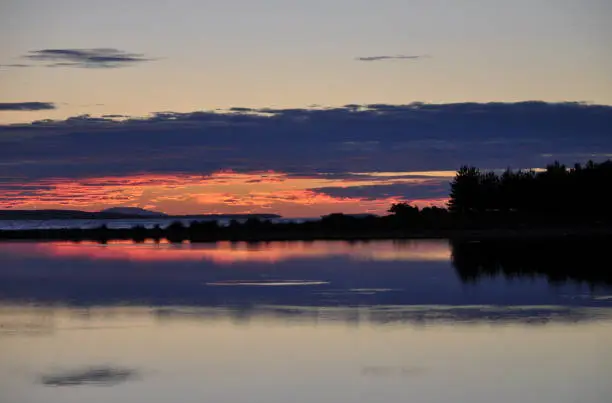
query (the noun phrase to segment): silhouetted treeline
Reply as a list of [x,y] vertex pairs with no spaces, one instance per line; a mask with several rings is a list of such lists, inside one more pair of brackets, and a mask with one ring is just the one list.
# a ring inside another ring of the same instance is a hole
[[600,163],[589,161],[586,165],[576,164],[570,168],[557,162],[548,166],[542,171],[515,171],[507,170],[499,175],[493,172],[482,172],[478,168],[465,166],[460,169],[451,184],[449,210],[456,216],[460,216],[468,222],[499,222],[517,223],[517,220],[524,223],[586,223],[609,222],[612,217],[612,210],[609,203],[610,188],[612,183],[612,160]]
[[105,242],[113,240],[130,240],[136,242],[168,240],[169,242],[260,241],[309,240],[358,240],[381,239],[452,238],[467,239],[506,238],[555,238],[569,236],[586,236],[612,233],[608,227],[560,228],[523,228],[519,230],[511,228],[460,228],[445,209],[422,212],[422,210],[412,216],[395,214],[382,217],[368,217],[360,218],[337,214],[324,217],[320,220],[297,223],[288,222],[276,223],[265,220],[251,219],[244,222],[233,221],[229,226],[221,226],[217,221],[195,222],[187,225],[177,222],[165,228],[158,227],[148,228],[140,226],[122,229],[112,229],[104,226],[92,229],[56,229],[6,230],[0,231],[0,240],[13,240],[26,239]]
[[608,249],[612,240],[612,235],[603,235],[578,238],[574,237],[551,239],[511,240],[513,241],[487,240],[478,242],[451,240],[451,261],[463,282],[472,282],[501,275],[511,278],[519,278],[543,276],[551,283],[584,282],[592,285],[599,284],[612,285],[612,258]]
[[[386,216],[331,214],[317,220],[302,222],[275,222],[266,219],[250,218],[244,221],[232,220],[228,226],[222,226],[216,221],[195,221],[187,226],[178,221],[167,227],[119,229],[99,228],[93,229],[17,230],[0,230],[0,239],[38,239],[93,240],[129,239],[139,241],[164,238],[175,243],[185,240],[197,241],[240,240],[347,239],[440,238],[465,237],[467,231],[489,230],[488,236],[518,236],[510,230],[537,237],[576,233],[610,231],[612,222],[612,210],[609,206],[610,186],[612,182],[612,162],[576,164],[571,169],[556,162],[540,172],[530,171],[483,172],[473,167],[462,167],[452,182],[448,208],[432,207],[419,208],[406,203],[392,204]],[[475,238],[479,234],[466,235]],[[553,233],[540,230],[558,231]]]
[[441,222],[436,216],[449,215],[445,209],[429,209],[424,212],[415,209],[416,213],[410,214],[395,214],[383,217],[371,216],[357,217],[338,213],[325,216],[318,220],[299,222],[275,222],[253,218],[245,221],[232,220],[228,225],[221,225],[216,221],[195,221],[188,225],[178,221],[165,228],[158,226],[151,228],[136,226],[132,228],[112,229],[105,226],[91,229],[54,229],[8,230],[0,231],[0,239],[92,240],[102,242],[113,240],[132,240],[136,242],[142,242],[148,239],[157,240],[165,239],[171,242],[180,242],[184,241],[201,242],[224,240],[235,241],[341,239],[387,239],[411,237],[440,237],[426,230],[427,223]]

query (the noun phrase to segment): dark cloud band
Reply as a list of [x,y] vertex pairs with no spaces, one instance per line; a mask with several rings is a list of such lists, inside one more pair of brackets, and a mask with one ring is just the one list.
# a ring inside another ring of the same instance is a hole
[[[80,116],[58,121],[42,121],[25,124],[0,126],[0,170],[4,177],[20,177],[24,180],[131,175],[135,173],[209,173],[228,168],[239,172],[274,170],[295,175],[324,174],[339,177],[351,172],[380,172],[454,170],[465,163],[485,168],[527,168],[543,166],[562,155],[564,162],[571,163],[612,153],[612,106],[571,103],[532,102],[515,103],[477,103],[384,105],[350,105],[345,107],[322,109],[235,109],[230,113],[207,111],[158,113],[146,118],[121,118]],[[378,189],[394,193],[396,189]]]

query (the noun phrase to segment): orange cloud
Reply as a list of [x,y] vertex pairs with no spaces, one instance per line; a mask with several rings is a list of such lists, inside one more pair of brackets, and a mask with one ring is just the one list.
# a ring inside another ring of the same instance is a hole
[[[417,186],[437,180],[418,173],[402,173],[385,178],[382,174],[361,174],[357,177],[350,176],[337,178],[320,175],[293,177],[284,173],[269,171],[242,173],[231,171],[221,171],[208,175],[175,174],[161,175],[145,174],[123,177],[103,177],[74,180],[54,179],[21,184],[13,182],[3,185],[4,191],[0,198],[0,208],[42,209],[55,208],[72,208],[94,211],[113,206],[135,206],[158,210],[173,214],[246,213],[264,212],[280,214],[284,216],[316,216],[333,212],[384,214],[390,204],[402,201],[401,197],[391,196],[376,198],[334,196],[315,190],[327,187],[340,187],[345,188],[387,184],[404,184]],[[418,205],[443,204],[445,200],[416,200]]]

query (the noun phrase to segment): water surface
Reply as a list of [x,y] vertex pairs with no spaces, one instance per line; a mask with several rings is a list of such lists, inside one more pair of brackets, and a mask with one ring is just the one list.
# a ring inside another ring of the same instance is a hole
[[[0,243],[0,403],[63,402],[316,402],[608,402],[612,390],[608,380],[612,369],[612,289],[609,277],[591,269],[601,246],[565,246],[561,262],[539,246],[539,252],[507,244],[503,249],[425,241],[221,243],[199,244],[138,243]],[[576,262],[585,262],[585,267],[575,271]]]

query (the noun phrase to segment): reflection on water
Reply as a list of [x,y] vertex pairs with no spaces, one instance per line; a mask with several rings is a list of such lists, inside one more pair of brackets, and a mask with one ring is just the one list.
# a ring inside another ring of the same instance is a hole
[[34,254],[51,258],[86,258],[94,260],[131,261],[151,262],[162,261],[209,261],[220,264],[228,264],[242,262],[259,262],[274,263],[288,260],[342,257],[358,260],[395,261],[445,261],[449,259],[450,253],[447,242],[438,240],[411,241],[357,242],[302,241],[282,242],[248,242],[186,243],[176,244],[165,241],[156,242],[150,240],[140,243],[134,243],[130,241],[110,241],[104,244],[92,242],[64,242],[0,244],[0,251],[16,255],[21,254]]
[[226,281],[219,281],[206,283],[206,285],[211,286],[259,286],[257,287],[266,286],[307,286],[329,284],[329,282],[323,281],[301,280],[228,280]]
[[601,239],[593,239],[586,242],[581,242],[574,239],[536,240],[517,242],[486,241],[480,242],[451,242],[452,262],[462,280],[466,282],[474,282],[482,278],[493,277],[503,275],[507,278],[527,278],[546,277],[551,283],[576,282],[585,282],[595,286],[603,284],[612,285],[612,256],[609,251],[610,239],[606,237]]
[[44,385],[49,386],[80,386],[84,385],[107,386],[112,386],[129,380],[135,377],[136,371],[129,369],[108,367],[103,366],[101,367],[91,367],[80,369],[49,374],[41,376],[40,382]]
[[[604,308],[556,306],[440,306],[431,305],[338,307],[270,306],[255,306],[246,308],[234,307],[203,307],[183,306],[161,307],[125,306],[78,308],[27,306],[22,305],[3,306],[0,312],[0,326],[5,330],[0,336],[43,336],[65,331],[110,329],[109,325],[100,324],[106,319],[135,320],[133,324],[123,323],[122,328],[137,327],[141,320],[146,319],[160,324],[187,321],[199,323],[211,323],[230,319],[234,323],[248,323],[254,321],[282,321],[312,325],[328,323],[370,326],[423,325],[431,326],[440,324],[487,325],[491,326],[512,324],[535,325],[550,323],[572,323],[612,320],[612,309]],[[70,316],[69,325],[61,318],[65,315]],[[28,327],[21,326],[20,322],[26,322]]]
[[[539,305],[609,307],[611,270],[599,263],[609,260],[605,245],[491,244],[480,243],[450,244],[443,240],[422,241],[349,243],[345,242],[280,242],[249,244],[144,244],[0,243],[0,299],[21,303],[64,304],[84,306],[121,304],[226,307],[241,309],[264,305],[319,306],[346,306],[441,305],[455,306],[472,305]],[[560,257],[552,256],[556,247]]]
[[[383,313],[373,321],[359,317],[374,314],[354,309],[318,309],[316,314],[311,312],[289,313],[298,307],[269,308],[275,312],[260,312],[241,318],[233,309],[180,307],[174,308],[121,307],[109,308],[51,308],[5,307],[2,315],[42,317],[41,309],[53,318],[53,331],[43,336],[1,337],[0,388],[4,402],[50,402],[54,403],[99,402],[264,402],[279,403],[403,401],[468,403],[511,402],[582,402],[605,403],[610,395],[609,374],[612,369],[612,323],[608,315],[586,321],[525,322],[515,311],[515,317],[500,321],[494,307],[489,307],[491,317],[475,316],[476,320],[461,320],[458,312],[445,314],[444,308],[420,307],[402,312],[399,306],[386,320]],[[404,314],[416,321],[398,320]],[[418,322],[419,309],[425,321]],[[113,386],[104,388],[89,387],[96,385]],[[563,309],[551,307],[550,312]],[[435,315],[447,315],[438,320]]]
[[611,392],[608,378],[612,368],[612,293],[606,266],[596,261],[606,257],[604,245],[572,243],[554,244],[449,243],[444,241],[350,243],[338,242],[235,244],[142,244],[0,243],[0,402],[199,402],[405,402],[608,402]]

